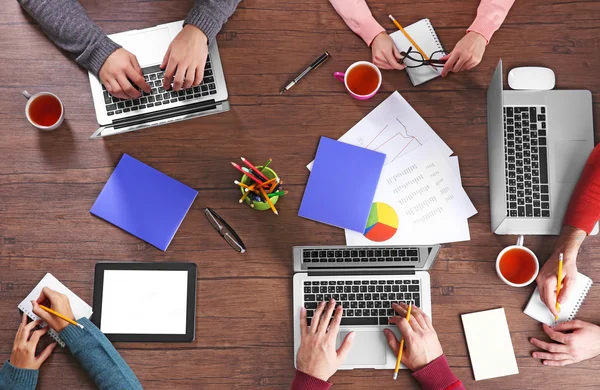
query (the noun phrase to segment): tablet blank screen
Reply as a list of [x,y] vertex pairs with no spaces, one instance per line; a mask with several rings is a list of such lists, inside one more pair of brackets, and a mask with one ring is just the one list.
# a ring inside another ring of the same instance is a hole
[[104,276],[100,329],[103,333],[114,334],[185,334],[186,330],[188,275],[188,271],[168,270],[104,270]]

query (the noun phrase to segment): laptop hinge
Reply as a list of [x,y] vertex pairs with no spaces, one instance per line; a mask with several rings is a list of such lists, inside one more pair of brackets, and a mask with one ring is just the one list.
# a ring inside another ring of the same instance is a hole
[[308,270],[308,276],[357,276],[380,275],[416,275],[415,270],[396,270],[392,271],[388,270],[387,271],[379,270],[380,271],[374,270],[349,270],[337,269],[328,271],[322,270],[314,271]]
[[117,129],[126,127],[176,116],[197,112],[211,110],[216,108],[217,104],[214,99],[210,100],[172,108],[149,113],[142,114],[130,117],[117,119],[112,122],[112,128]]

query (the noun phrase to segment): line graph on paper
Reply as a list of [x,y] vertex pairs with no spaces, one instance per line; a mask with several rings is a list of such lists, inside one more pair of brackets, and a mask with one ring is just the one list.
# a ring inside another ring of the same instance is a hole
[[366,139],[359,135],[356,140],[358,145],[375,151],[381,152],[386,154],[385,165],[391,163],[401,156],[423,145],[423,144],[398,117],[396,117],[384,126],[378,131],[374,133],[374,138]]

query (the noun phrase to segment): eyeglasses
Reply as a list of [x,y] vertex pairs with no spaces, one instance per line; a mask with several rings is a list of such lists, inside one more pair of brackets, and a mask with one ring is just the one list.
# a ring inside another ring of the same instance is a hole
[[400,53],[403,57],[400,63],[403,63],[407,59],[411,60],[414,64],[410,63],[405,63],[407,68],[417,68],[422,66],[426,66],[443,67],[447,60],[441,60],[441,58],[447,54],[443,51],[438,51],[434,52],[429,56],[429,60],[424,59],[423,55],[418,51],[414,51],[412,46],[405,52]]
[[244,253],[246,249],[241,239],[235,231],[213,210],[209,208],[205,208],[205,214],[207,218],[211,224],[220,234],[231,247],[240,253]]

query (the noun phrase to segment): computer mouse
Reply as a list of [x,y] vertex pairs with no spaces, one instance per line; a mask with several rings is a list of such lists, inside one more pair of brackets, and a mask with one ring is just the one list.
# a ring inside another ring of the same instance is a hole
[[555,74],[551,69],[543,67],[519,67],[511,69],[508,75],[508,83],[511,89],[520,90],[550,90],[554,88],[555,84]]

